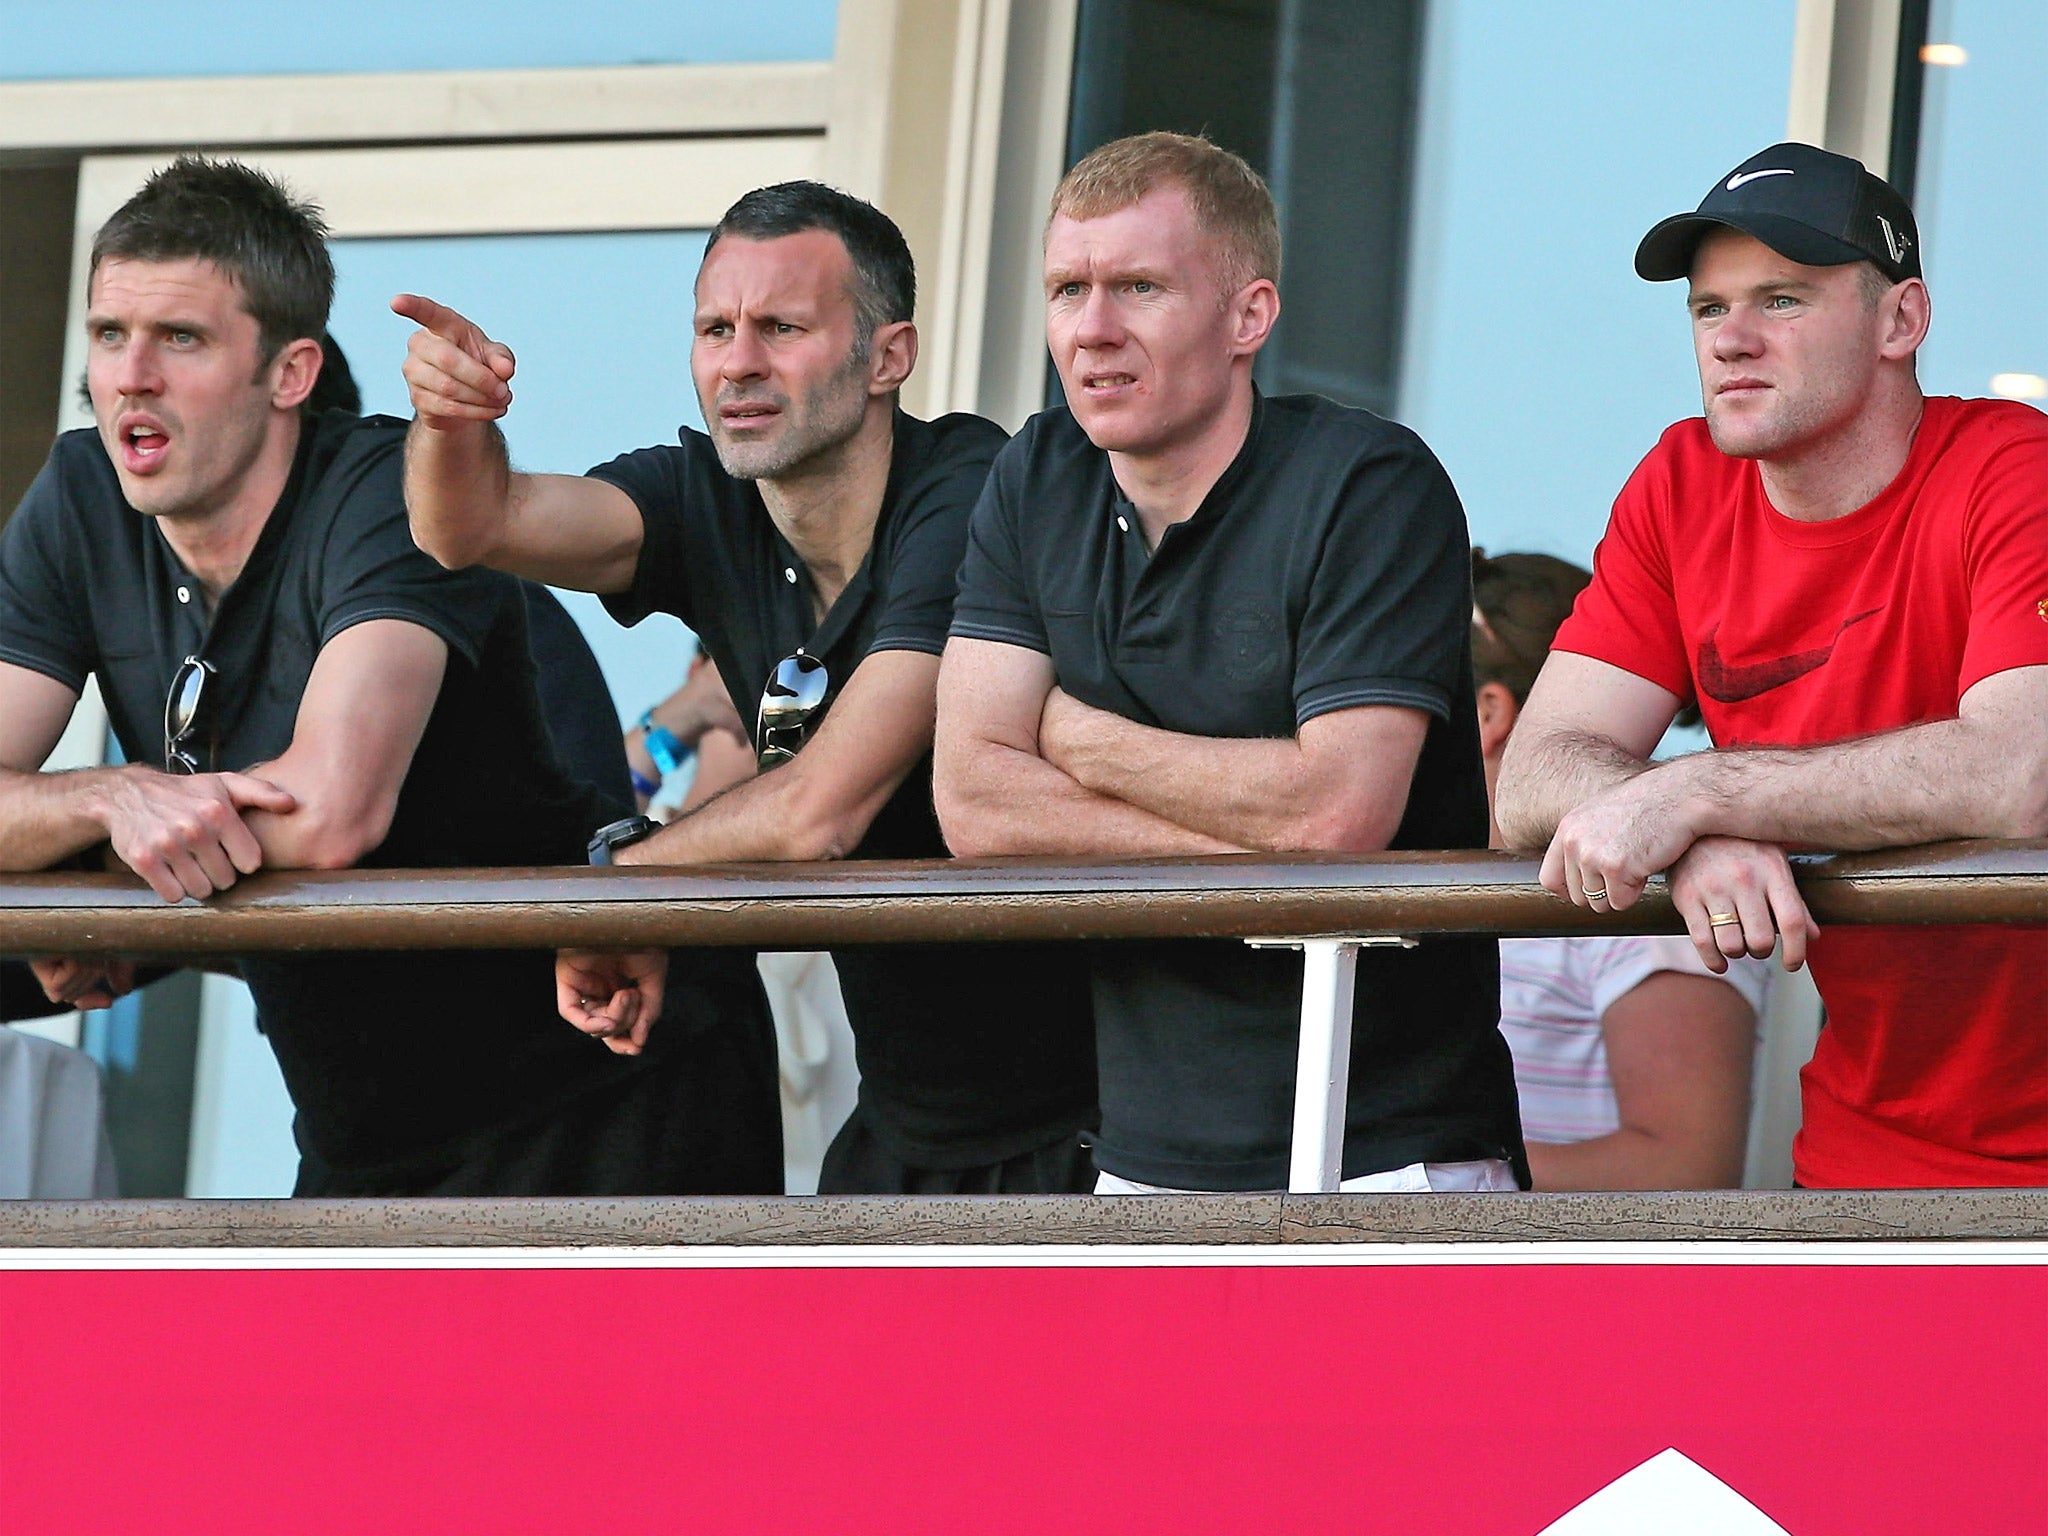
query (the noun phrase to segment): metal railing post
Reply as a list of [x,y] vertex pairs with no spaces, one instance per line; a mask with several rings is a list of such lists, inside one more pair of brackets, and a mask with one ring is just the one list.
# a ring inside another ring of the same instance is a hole
[[1362,946],[1414,947],[1415,940],[1400,937],[1322,936],[1245,941],[1253,948],[1299,948],[1304,963],[1288,1193],[1334,1193],[1341,1186],[1357,955]]
[[1290,1192],[1335,1192],[1341,1181],[1358,941],[1345,939],[1307,939],[1302,944],[1304,963],[1295,1099],[1288,1186]]

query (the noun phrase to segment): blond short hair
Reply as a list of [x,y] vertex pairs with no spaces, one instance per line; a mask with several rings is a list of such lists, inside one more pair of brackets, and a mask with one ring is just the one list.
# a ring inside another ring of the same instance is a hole
[[1265,181],[1239,156],[1201,137],[1158,131],[1117,139],[1092,151],[1066,173],[1054,192],[1047,222],[1063,214],[1076,221],[1098,218],[1136,204],[1148,193],[1169,184],[1182,187],[1198,227],[1214,239],[1225,297],[1260,278],[1278,282],[1281,264],[1281,245],[1275,204]]

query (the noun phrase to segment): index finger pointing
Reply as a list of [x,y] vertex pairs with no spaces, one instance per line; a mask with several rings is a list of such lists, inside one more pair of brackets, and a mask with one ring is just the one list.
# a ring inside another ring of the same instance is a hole
[[392,311],[451,341],[462,344],[472,332],[481,335],[480,329],[458,312],[423,295],[406,293],[394,296],[390,304]]

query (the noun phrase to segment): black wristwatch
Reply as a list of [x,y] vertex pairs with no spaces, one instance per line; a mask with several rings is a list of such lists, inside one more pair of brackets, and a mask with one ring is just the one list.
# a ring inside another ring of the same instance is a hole
[[594,833],[588,843],[588,862],[594,866],[608,866],[615,862],[614,856],[617,850],[642,841],[659,828],[660,823],[645,815],[635,815],[605,825]]

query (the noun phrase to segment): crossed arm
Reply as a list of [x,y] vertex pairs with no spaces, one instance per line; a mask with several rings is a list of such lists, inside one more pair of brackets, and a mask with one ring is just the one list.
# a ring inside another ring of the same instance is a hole
[[[321,648],[300,703],[289,748],[276,759],[245,772],[174,776],[140,764],[55,774],[37,772],[57,740],[77,698],[71,689],[31,670],[0,663],[0,868],[42,869],[103,841],[166,901],[208,896],[259,868],[345,868],[383,842],[407,771],[439,691],[448,653],[442,639],[412,622],[381,618],[351,626]],[[91,1006],[126,989],[127,967],[96,957],[37,961],[37,971],[54,1000]]]
[[1342,710],[1310,720],[1292,739],[1222,739],[1185,735],[1139,724],[1081,703],[1056,687],[1050,658],[1024,647],[957,638],[949,644],[940,677],[940,723],[935,754],[935,799],[948,842],[955,854],[1164,854],[1299,850],[1366,851],[1385,847],[1399,826],[1427,722],[1418,711],[1384,706]]
[[[1962,697],[1958,716],[1819,747],[1715,750],[1652,766],[1646,759],[1678,703],[1668,691],[1606,663],[1560,651],[1548,660],[1506,750],[1499,786],[1498,821],[1510,844],[1548,847],[1542,874],[1545,886],[1581,905],[1630,906],[1652,874],[1669,869],[1673,898],[1704,958],[1718,970],[1726,954],[1766,955],[1782,933],[1786,967],[1796,969],[1816,928],[1800,899],[1780,844],[1802,844],[1849,851],[1954,838],[2048,836],[2048,666],[2017,668],[1985,677]],[[1736,913],[1741,924],[1712,928],[1708,913]]]

